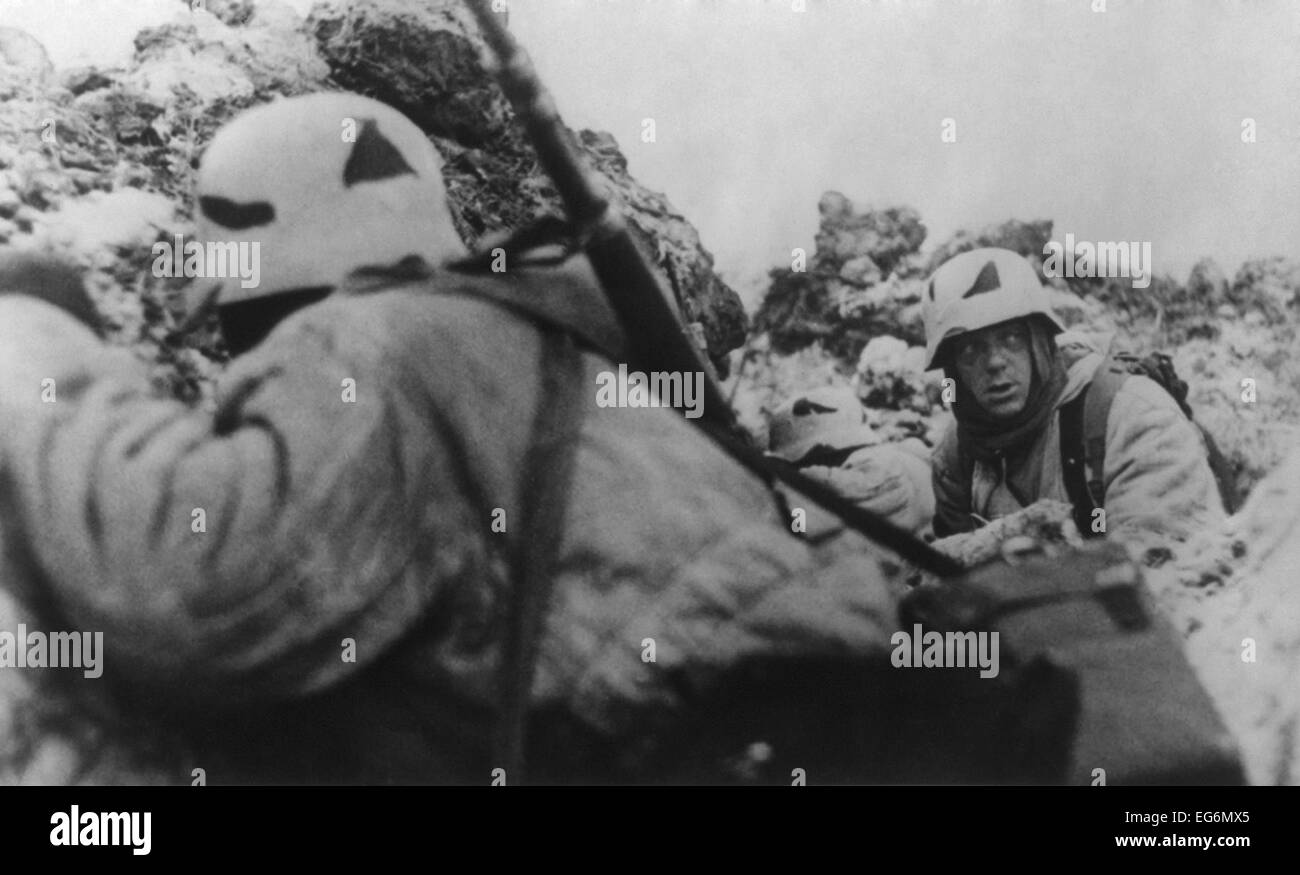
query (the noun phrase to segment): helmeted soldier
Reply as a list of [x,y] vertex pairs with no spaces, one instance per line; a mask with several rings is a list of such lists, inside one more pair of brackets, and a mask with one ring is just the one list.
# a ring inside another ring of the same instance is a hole
[[917,438],[886,444],[865,421],[866,412],[853,389],[846,386],[823,386],[799,393],[773,414],[769,442],[771,453],[836,489],[839,494],[884,517],[905,530],[921,535],[929,531],[934,511],[927,447]]
[[954,421],[933,454],[936,536],[967,531],[1047,497],[1075,505],[1085,534],[1097,531],[1132,539],[1179,537],[1223,519],[1224,512],[1201,434],[1165,389],[1144,376],[1123,374],[1098,425],[1092,449],[1105,446],[1094,472],[1085,471],[1085,449],[1075,446],[1089,391],[1096,397],[1104,354],[1093,349],[1069,362],[1055,340],[1065,328],[1052,312],[1047,292],[1032,265],[1019,254],[1005,249],[983,248],[957,254],[931,276],[923,298],[928,368],[940,368],[955,383]]

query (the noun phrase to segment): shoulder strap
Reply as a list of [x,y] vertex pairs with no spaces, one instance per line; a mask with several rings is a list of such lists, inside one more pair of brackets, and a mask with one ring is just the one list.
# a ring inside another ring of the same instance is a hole
[[524,462],[523,508],[509,563],[513,591],[509,600],[507,635],[502,649],[499,672],[499,711],[493,742],[494,764],[506,769],[507,781],[515,785],[525,781],[525,755],[529,702],[543,624],[561,546],[583,410],[582,358],[572,336],[555,329],[543,331],[541,390],[530,443]]
[[1107,428],[1110,412],[1115,396],[1130,373],[1108,350],[1089,383],[1079,395],[1060,409],[1060,427],[1062,471],[1066,490],[1073,506],[1076,524],[1082,537],[1092,537],[1092,510],[1104,507],[1105,489],[1104,472]]
[[1084,406],[1088,391],[1087,386],[1079,395],[1061,407],[1059,416],[1061,465],[1064,485],[1073,509],[1073,518],[1080,535],[1085,538],[1094,537],[1091,525],[1091,513],[1096,507],[1089,493],[1085,471],[1083,426]]
[[[962,490],[959,505],[969,511],[973,500],[973,481],[975,462],[974,457],[963,447],[955,427],[944,434],[938,448],[940,465],[960,487]],[[955,532],[940,533],[936,529],[935,536],[944,537]]]

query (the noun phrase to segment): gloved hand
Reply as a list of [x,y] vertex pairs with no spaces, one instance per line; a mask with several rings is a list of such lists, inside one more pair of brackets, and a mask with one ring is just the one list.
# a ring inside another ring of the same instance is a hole
[[85,290],[80,271],[67,261],[50,254],[10,249],[0,249],[0,294],[23,294],[38,298],[59,307],[89,327],[97,335],[103,338],[103,331],[98,312]]

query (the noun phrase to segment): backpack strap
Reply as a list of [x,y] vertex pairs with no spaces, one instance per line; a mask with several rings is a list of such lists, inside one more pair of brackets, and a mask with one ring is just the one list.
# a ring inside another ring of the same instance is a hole
[[[961,443],[954,428],[944,435],[938,446],[938,457],[939,465],[962,491],[958,497],[958,506],[965,509],[968,520],[973,500],[973,481],[975,462],[974,458]],[[951,531],[941,530],[939,518],[935,518],[935,536],[942,538],[963,531],[973,530],[975,525],[963,530]]]
[[1060,416],[1062,472],[1066,490],[1074,509],[1074,518],[1080,534],[1086,538],[1094,535],[1091,524],[1093,511],[1104,507],[1105,491],[1104,469],[1108,420],[1115,396],[1131,373],[1108,349],[1087,387],[1074,399],[1061,407]]
[[1096,508],[1103,505],[1105,493],[1104,470],[1106,432],[1110,411],[1115,397],[1121,387],[1131,374],[1123,365],[1107,356],[1094,374],[1085,397],[1083,416],[1084,463],[1087,476],[1087,490]]
[[1080,535],[1086,539],[1095,535],[1091,527],[1091,513],[1096,508],[1089,494],[1085,469],[1083,427],[1084,405],[1088,390],[1086,386],[1079,395],[1061,407],[1059,413],[1061,466],[1064,485],[1073,509],[1073,518]]

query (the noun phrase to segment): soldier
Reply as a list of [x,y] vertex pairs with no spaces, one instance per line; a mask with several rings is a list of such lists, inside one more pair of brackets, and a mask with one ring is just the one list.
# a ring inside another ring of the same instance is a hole
[[839,493],[918,536],[929,532],[934,509],[926,447],[914,437],[898,443],[884,444],[865,421],[865,412],[852,388],[826,386],[798,395],[774,414],[769,436],[770,452],[834,487]]
[[[1101,397],[1104,355],[1093,352],[1068,365],[1054,338],[1064,329],[1051,310],[1046,292],[1031,264],[1015,252],[986,247],[962,253],[945,262],[930,279],[923,299],[929,368],[940,368],[956,384],[955,419],[933,456],[933,480],[936,504],[934,531],[940,537],[977,528],[981,521],[1001,517],[1044,498],[1073,503],[1082,533],[1117,534],[1124,538],[1179,538],[1222,519],[1224,512],[1201,435],[1166,389],[1144,376],[1132,375],[1107,384],[1113,394],[1089,449],[1082,447],[1088,394]],[[1093,472],[1082,464],[1095,453],[1102,463]]]
[[[556,295],[578,310],[595,311],[596,341],[615,333],[586,263],[530,268],[518,257],[502,275],[455,269],[465,251],[454,229],[435,149],[411,121],[380,103],[354,95],[326,94],[283,100],[248,111],[216,134],[198,176],[199,242],[260,244],[260,285],[247,289],[238,277],[194,284],[196,296],[216,305],[235,359],[219,384],[214,412],[188,408],[157,393],[138,359],[104,343],[41,290],[13,282],[0,303],[0,402],[6,499],[27,566],[67,628],[103,631],[106,683],[250,765],[243,779],[372,782],[487,781],[494,762],[488,739],[503,719],[519,588],[519,561],[537,540],[555,540],[555,570],[532,654],[521,658],[525,694],[556,757],[533,759],[554,781],[634,771],[732,667],[763,654],[887,658],[897,613],[880,568],[851,536],[818,547],[794,538],[763,484],[669,410],[595,406],[595,375],[612,364],[590,344],[573,351],[526,312],[529,296]],[[537,507],[536,482],[562,446],[571,447],[573,474],[567,495]]]

